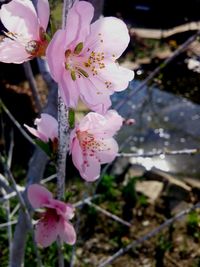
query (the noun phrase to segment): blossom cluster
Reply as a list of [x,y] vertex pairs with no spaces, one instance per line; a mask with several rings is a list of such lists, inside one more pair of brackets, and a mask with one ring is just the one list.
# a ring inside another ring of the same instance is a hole
[[[57,30],[50,41],[47,33],[50,11],[48,0],[38,0],[36,9],[30,0],[13,0],[9,3],[2,5],[0,12],[1,21],[7,30],[0,43],[0,61],[7,63],[14,63],[19,64],[37,57],[46,57],[51,76],[58,84],[59,92],[67,108],[76,109],[79,99],[91,110],[81,121],[75,123],[75,126],[70,135],[70,152],[74,164],[83,179],[89,182],[95,181],[100,175],[101,164],[112,162],[118,153],[118,145],[113,137],[123,124],[123,118],[114,110],[109,110],[111,103],[110,97],[113,93],[127,89],[129,83],[134,77],[134,72],[119,65],[116,61],[122,54],[127,47],[130,39],[125,23],[119,19],[112,17],[103,17],[92,23],[94,8],[89,2],[76,0],[69,11],[65,28]],[[28,198],[34,209],[41,208],[45,210],[36,227],[36,241],[44,247],[49,246],[58,236],[67,243],[74,244],[76,239],[76,233],[69,221],[74,216],[74,210],[71,204],[54,199],[49,191],[40,185],[35,184],[28,187]],[[35,120],[36,129],[25,125],[29,132],[44,142],[58,142],[58,121],[48,114],[43,113],[40,118]]]

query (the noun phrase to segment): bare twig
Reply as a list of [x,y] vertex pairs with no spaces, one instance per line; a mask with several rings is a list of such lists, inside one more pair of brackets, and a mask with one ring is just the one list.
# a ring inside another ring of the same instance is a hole
[[108,211],[93,203],[89,200],[85,200],[84,202],[90,206],[94,208],[98,211],[102,213],[112,219],[126,226],[131,227],[131,224],[129,222],[125,221],[119,217],[110,212],[108,212]]
[[38,112],[41,112],[42,107],[41,104],[39,97],[37,85],[34,77],[30,62],[27,62],[23,63],[23,65],[26,77],[29,83],[32,93],[33,98],[35,103],[36,109],[37,107]]
[[5,223],[0,224],[0,228],[8,227],[9,226],[13,225],[17,223],[17,220],[12,220],[14,221],[10,221]]
[[[17,185],[13,176],[7,164],[4,159],[0,153],[0,159],[3,165],[5,173],[10,181],[15,191],[17,196],[18,196],[19,202],[21,206],[21,207],[25,214],[27,219],[28,219],[28,224],[32,234],[34,247],[37,258],[37,264],[38,266],[42,266],[39,252],[37,248],[37,246],[35,240],[33,228],[31,216],[27,206],[24,199],[22,195],[18,190]],[[12,256],[11,257],[12,259]]]
[[18,203],[15,207],[10,214],[10,218],[12,218],[16,213],[19,209],[20,208],[20,204]]
[[[13,242],[12,257],[11,263],[11,267],[18,267],[23,265],[26,240],[27,233],[29,229],[26,216],[22,209],[20,211],[18,221],[15,230]],[[27,175],[27,186],[34,183],[39,183],[43,175],[48,159],[47,155],[40,149],[36,148],[35,152],[29,164],[29,169]],[[48,71],[48,67],[46,63],[40,58],[39,65],[40,71],[48,85],[49,89],[49,93],[47,103],[43,111],[55,117],[57,112],[56,106],[57,92],[57,86],[51,77]],[[26,191],[24,191],[24,198],[27,204],[29,203],[26,195]]]
[[[2,187],[5,191],[7,194],[11,192],[12,192],[12,188],[10,187],[8,182],[6,178],[1,174],[0,175],[0,187]],[[4,195],[5,197],[5,194]]]
[[[58,89],[58,151],[57,172],[57,195],[58,199],[64,199],[65,185],[66,163],[66,159],[69,148],[69,142],[70,134],[68,118],[69,116],[69,110],[66,106],[61,96],[60,97],[60,92]],[[73,4],[73,0],[64,0],[63,3],[62,24],[62,28],[64,29],[66,25],[68,11]],[[62,249],[62,242],[60,238],[58,237],[57,241],[58,249],[58,261],[59,267],[64,267],[64,257]]]
[[110,264],[117,258],[123,254],[127,252],[131,249],[143,243],[149,239],[156,235],[165,228],[169,226],[176,221],[181,219],[181,218],[189,213],[194,210],[200,208],[200,202],[198,202],[198,203],[187,209],[182,211],[173,217],[167,220],[162,224],[157,227],[145,235],[136,240],[132,242],[128,245],[126,247],[122,248],[106,260],[99,264],[99,267],[104,267],[109,265]]
[[14,135],[13,130],[11,130],[10,137],[10,144],[8,154],[7,164],[10,169],[11,167],[13,154],[14,142]]
[[[8,238],[9,250],[9,261],[10,263],[12,248],[12,230],[10,222],[11,222],[10,206],[10,202],[9,200],[5,202],[4,205],[6,211],[7,227]],[[2,191],[3,195],[7,194],[6,193],[6,192],[3,188]],[[1,225],[0,225],[1,228],[3,226]]]
[[196,39],[200,34],[200,30],[198,30],[195,34],[186,40],[183,44],[178,47],[172,55],[172,56],[168,58],[150,73],[150,75],[135,88],[129,94],[116,104],[114,108],[118,110],[120,110],[124,104],[148,84],[157,74],[173,60],[179,55],[186,50],[189,45],[194,41],[196,40]]
[[166,150],[159,150],[155,152],[137,153],[118,153],[117,157],[154,157],[164,155],[164,156],[175,155],[195,155],[200,153],[200,149],[185,149],[181,150],[172,150],[174,151]]
[[26,132],[21,126],[18,122],[13,116],[7,108],[1,99],[0,100],[0,105],[4,111],[13,123],[21,133],[31,144],[35,145],[35,144],[33,140]]

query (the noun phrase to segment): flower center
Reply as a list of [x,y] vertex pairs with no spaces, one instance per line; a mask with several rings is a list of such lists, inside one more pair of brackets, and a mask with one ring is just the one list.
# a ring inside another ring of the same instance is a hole
[[105,138],[101,138],[101,140],[96,140],[93,134],[91,134],[86,131],[81,131],[79,130],[76,132],[78,140],[83,152],[84,164],[88,166],[88,163],[87,156],[94,157],[100,162],[96,153],[97,152],[106,151],[111,149],[105,145],[103,141],[104,139]]
[[75,81],[77,77],[83,77],[88,78],[89,76],[87,72],[82,68],[82,63],[81,65],[82,59],[82,58],[80,55],[81,52],[83,48],[83,44],[81,41],[75,48],[73,52],[69,49],[65,51],[65,67],[67,71],[70,71],[71,77],[73,81]]

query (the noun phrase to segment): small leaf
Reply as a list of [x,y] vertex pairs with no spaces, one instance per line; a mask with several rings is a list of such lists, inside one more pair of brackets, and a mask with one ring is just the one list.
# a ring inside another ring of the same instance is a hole
[[69,118],[68,119],[70,128],[74,128],[75,122],[75,113],[73,109],[69,109]]
[[51,17],[50,22],[50,28],[51,36],[52,38],[55,33],[57,29],[56,28],[55,22],[54,18]]
[[39,139],[36,139],[35,141],[36,145],[37,145],[49,156],[51,156],[51,149],[49,143],[46,143]]

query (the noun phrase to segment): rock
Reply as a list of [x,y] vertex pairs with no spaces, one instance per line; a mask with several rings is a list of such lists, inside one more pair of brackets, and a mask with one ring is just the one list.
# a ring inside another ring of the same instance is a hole
[[199,179],[187,178],[183,178],[183,179],[187,184],[193,188],[200,190],[200,180]]
[[162,182],[156,181],[141,181],[136,183],[136,191],[141,193],[148,197],[148,201],[151,203],[154,203],[155,201],[160,195],[163,189],[164,185]]
[[191,187],[189,186],[184,182],[179,179],[178,179],[167,173],[159,170],[155,168],[152,168],[151,171],[147,171],[144,176],[147,178],[151,180],[151,179],[161,181],[166,183],[166,185],[171,184],[175,185],[175,186],[179,187],[188,192],[192,191],[191,190]]

